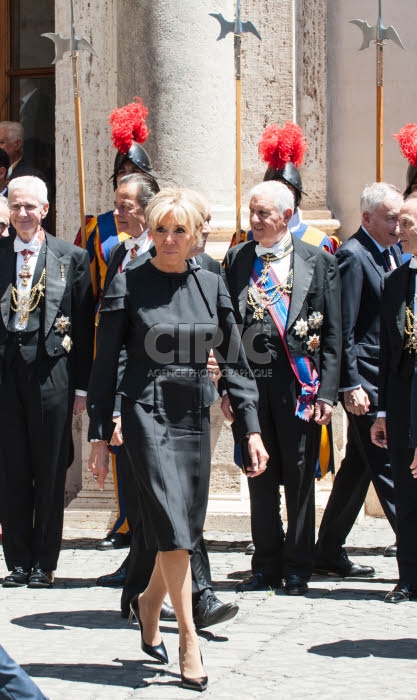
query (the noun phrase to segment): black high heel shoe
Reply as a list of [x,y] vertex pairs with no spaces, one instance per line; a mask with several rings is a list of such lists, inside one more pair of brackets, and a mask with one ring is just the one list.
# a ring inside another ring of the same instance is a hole
[[152,646],[145,643],[143,637],[143,629],[139,609],[139,595],[133,597],[130,603],[130,610],[128,622],[130,625],[134,616],[136,618],[141,632],[141,648],[143,652],[154,658],[162,663],[167,664],[169,663],[167,652],[163,641],[158,645]]
[[[188,689],[197,691],[202,692],[206,690],[208,686],[208,676],[203,676],[197,679],[186,678],[181,671],[181,688]],[[203,664],[202,656],[200,651],[201,664]],[[179,650],[179,658],[180,656],[180,648]]]

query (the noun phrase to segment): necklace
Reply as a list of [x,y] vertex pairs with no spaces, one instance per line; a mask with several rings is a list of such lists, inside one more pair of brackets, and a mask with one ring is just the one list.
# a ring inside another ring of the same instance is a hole
[[16,287],[12,286],[11,297],[11,310],[19,315],[17,321],[18,326],[26,326],[29,320],[30,313],[36,309],[44,295],[46,275],[46,270],[44,269],[38,282],[35,286],[32,287],[30,294],[25,293],[18,291]]
[[269,269],[272,261],[278,258],[273,254],[267,254],[262,257],[264,264],[261,274],[257,281],[249,287],[247,304],[253,308],[253,320],[262,320],[267,308],[277,303],[281,297],[285,294],[289,295],[292,291],[294,276],[294,269],[290,270],[285,282],[274,284],[267,286],[269,282]]

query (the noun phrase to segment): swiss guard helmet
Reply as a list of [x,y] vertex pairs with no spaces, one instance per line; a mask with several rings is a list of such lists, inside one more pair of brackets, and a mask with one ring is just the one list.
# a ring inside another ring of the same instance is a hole
[[149,157],[144,147],[140,145],[146,140],[150,132],[146,124],[145,119],[148,114],[148,110],[139,97],[135,97],[133,102],[123,107],[113,110],[110,116],[109,120],[112,130],[112,138],[114,146],[117,148],[118,152],[115,158],[112,178],[114,189],[116,189],[117,183],[117,174],[126,161],[130,161],[143,172],[155,178],[160,177],[153,169]]
[[281,181],[290,186],[294,193],[296,211],[300,203],[302,194],[306,194],[302,188],[302,180],[297,166],[303,162],[305,153],[308,147],[307,143],[299,126],[288,120],[282,128],[272,125],[265,129],[258,144],[258,151],[261,157],[268,166],[267,170],[264,176],[264,181],[271,180]]
[[416,184],[417,174],[417,124],[407,124],[396,134],[394,134],[394,138],[398,141],[403,157],[409,161],[406,177],[406,189],[404,193],[404,198],[407,198],[413,190],[413,185]]

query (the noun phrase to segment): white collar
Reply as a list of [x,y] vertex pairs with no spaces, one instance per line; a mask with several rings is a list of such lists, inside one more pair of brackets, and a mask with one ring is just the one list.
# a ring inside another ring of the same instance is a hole
[[126,250],[130,250],[137,246],[140,248],[148,241],[148,235],[149,229],[147,229],[137,238],[132,237],[130,238],[125,240],[124,242]]
[[257,244],[255,248],[255,252],[258,257],[270,253],[277,255],[277,257],[281,257],[284,251],[285,246],[290,242],[291,237],[291,233],[288,231],[281,240],[276,243],[272,246],[267,248],[261,244]]
[[29,249],[34,253],[39,253],[42,243],[39,239],[37,232],[29,242],[24,242],[17,234],[14,243],[14,250],[16,253],[20,252],[25,249]]
[[417,256],[414,256],[414,254],[410,260],[409,264],[409,268],[411,269],[417,269]]

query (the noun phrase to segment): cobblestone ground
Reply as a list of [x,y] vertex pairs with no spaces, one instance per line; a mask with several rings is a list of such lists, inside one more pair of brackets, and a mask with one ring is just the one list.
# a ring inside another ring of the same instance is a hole
[[[383,603],[384,594],[394,586],[397,574],[396,560],[382,557],[383,548],[394,540],[385,519],[367,519],[353,529],[348,544],[348,553],[354,561],[374,565],[376,578],[365,580],[314,576],[306,597],[288,597],[282,591],[235,595],[234,585],[250,568],[250,560],[243,552],[251,536],[211,531],[206,534],[217,595],[224,601],[238,600],[240,607],[237,617],[226,623],[200,632],[201,648],[210,683],[204,698],[299,698],[342,699],[417,698],[417,602],[389,605]],[[138,627],[129,627],[119,614],[119,590],[95,587],[97,575],[113,571],[123,560],[126,550],[105,553],[96,551],[91,532],[66,531],[55,586],[52,590],[0,589],[0,617],[1,643],[35,680],[50,700],[125,700],[133,698],[168,699],[193,697],[193,692],[179,688],[178,639],[175,624],[163,623],[162,630],[171,663],[163,667],[153,662],[140,651]],[[0,562],[0,576],[6,574],[3,557]]]

